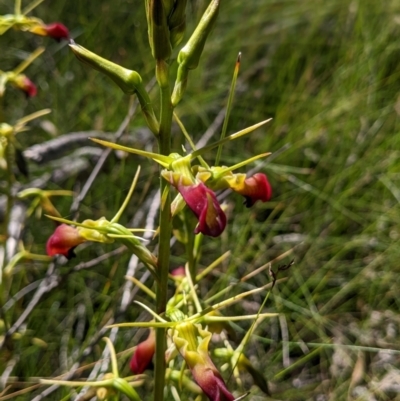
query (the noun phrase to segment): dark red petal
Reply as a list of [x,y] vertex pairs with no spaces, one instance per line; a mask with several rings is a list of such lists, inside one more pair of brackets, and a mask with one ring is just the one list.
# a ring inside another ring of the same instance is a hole
[[54,22],[56,23],[47,24],[44,28],[47,34],[47,36],[49,36],[57,40],[64,39],[68,39],[69,37],[69,31],[67,27],[61,23]]
[[19,74],[11,81],[13,85],[24,92],[28,97],[32,97],[36,95],[37,93],[37,89],[35,85],[27,76],[23,74]]
[[245,186],[243,190],[237,192],[244,196],[246,200],[245,201],[246,206],[249,207],[253,206],[256,201],[259,200],[263,202],[267,202],[271,198],[272,194],[272,188],[265,174],[257,173],[250,177],[245,179]]
[[131,371],[135,374],[139,374],[143,373],[150,364],[152,360],[155,350],[155,334],[154,330],[151,330],[147,339],[143,342],[139,343],[131,359],[130,363],[130,367]]
[[198,219],[199,223],[195,231],[196,234],[200,232],[207,236],[217,237],[222,233],[226,225],[226,218],[225,214],[221,208],[214,192],[208,188],[202,182],[191,186],[178,185],[178,189],[189,208],[191,209]]
[[25,77],[24,82],[24,86],[22,89],[27,95],[28,97],[32,97],[36,96],[37,92],[37,88],[36,86],[29,78]]
[[212,369],[201,366],[198,365],[192,369],[193,378],[203,391],[210,401],[232,401],[236,398],[229,392],[222,378],[217,371],[213,371]]
[[172,270],[170,274],[175,278],[180,279],[184,278],[186,275],[185,271],[185,267],[181,266],[179,267],[178,267],[173,270]]

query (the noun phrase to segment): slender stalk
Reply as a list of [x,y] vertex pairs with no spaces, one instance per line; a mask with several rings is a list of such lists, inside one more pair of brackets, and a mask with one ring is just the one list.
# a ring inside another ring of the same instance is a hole
[[[226,112],[226,113],[221,134],[221,139],[224,139],[226,135],[228,124],[234,96],[236,85],[238,75],[240,67],[241,57],[241,53],[239,52],[235,65],[233,77],[231,85],[230,90]],[[221,144],[218,148],[217,153],[215,164],[216,165],[218,165],[221,157],[222,151],[222,146]]]
[[14,13],[14,14],[18,16],[21,15],[21,0],[15,0]]
[[193,227],[191,223],[191,219],[187,216],[185,216],[186,232],[187,238],[186,247],[186,251],[187,261],[189,266],[189,270],[192,282],[195,284],[196,282],[196,274],[197,276],[196,267],[196,261],[194,257],[195,241],[195,237]]
[[[167,301],[167,293],[170,252],[170,241],[172,229],[171,224],[171,201],[169,191],[169,184],[160,177],[160,186],[161,194],[163,198],[161,203],[160,214],[159,249],[158,260],[158,274],[160,278],[156,291],[156,310],[159,315],[165,312]],[[171,137],[172,110],[171,97],[169,81],[169,66],[164,60],[156,60],[156,76],[158,84],[160,88],[160,102],[161,106],[160,117],[160,128],[158,137],[160,154],[165,155],[169,155],[171,150],[170,147]],[[166,339],[166,328],[156,328],[155,376],[154,401],[162,401],[164,398],[165,373],[166,367],[165,361]],[[167,196],[163,197],[166,192]]]
[[[2,266],[0,266],[0,283],[2,284],[4,278],[4,269],[9,261],[8,259],[14,255],[7,255],[6,248],[6,243],[8,236],[8,232],[10,221],[11,216],[11,212],[14,202],[14,198],[12,194],[12,187],[15,181],[13,170],[14,162],[13,151],[14,153],[14,147],[10,140],[13,138],[10,138],[5,150],[6,164],[6,195],[7,199],[6,204],[6,208],[3,222],[1,226],[1,232],[5,234],[4,248],[3,261]],[[1,299],[2,305],[5,298],[6,299],[5,292],[1,290],[1,296],[3,299]]]

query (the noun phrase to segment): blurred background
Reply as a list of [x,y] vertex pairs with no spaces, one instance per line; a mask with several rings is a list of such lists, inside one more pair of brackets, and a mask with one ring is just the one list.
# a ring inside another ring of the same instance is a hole
[[[229,224],[222,238],[204,241],[204,267],[230,248],[232,256],[201,288],[204,298],[278,257],[275,267],[294,260],[295,264],[280,275],[287,279],[276,287],[265,308],[282,315],[262,323],[248,346],[248,354],[268,380],[271,394],[269,399],[244,375],[244,389],[252,388],[251,400],[400,400],[400,246],[400,137],[399,126],[400,100],[400,2],[393,0],[246,0],[222,1],[219,20],[205,48],[199,68],[190,73],[186,95],[176,111],[196,142],[213,123],[218,125],[213,140],[219,137],[218,115],[225,106],[237,53],[242,52],[242,64],[228,130],[230,134],[272,116],[273,122],[249,136],[224,147],[223,164],[230,165],[259,153],[272,151],[272,156],[256,167],[267,174],[273,187],[273,199],[248,210],[234,193],[227,197]],[[31,376],[53,376],[69,369],[119,303],[129,255],[124,254],[79,272],[74,266],[115,249],[115,245],[94,244],[78,252],[78,258],[59,268],[60,284],[46,294],[26,321],[24,336],[0,357],[0,367],[13,358],[17,361],[11,375],[23,388]],[[0,38],[0,70],[12,69],[40,44],[47,49],[25,72],[38,86],[38,95],[30,100],[11,88],[5,96],[2,119],[10,122],[39,109],[50,107],[53,113],[31,124],[33,130],[18,135],[24,149],[64,134],[85,131],[115,132],[128,112],[129,100],[112,81],[78,62],[65,43],[10,30]],[[143,1],[137,0],[59,1],[45,1],[32,14],[48,22],[59,21],[67,25],[75,42],[100,55],[140,73],[145,82],[151,82],[155,68],[149,51]],[[157,186],[157,170],[150,162],[131,155],[112,154],[80,208],[80,218],[111,218],[126,195],[138,163],[143,167],[140,184],[123,222],[127,223]],[[49,220],[32,216],[25,226],[24,245],[37,253],[45,253],[45,241],[55,228]],[[46,266],[29,262],[18,265],[10,296],[45,276]],[[30,162],[30,178],[19,177],[24,184],[52,169],[73,165],[76,154],[67,153],[50,164],[40,165]],[[89,154],[86,168],[62,182],[50,182],[48,187],[80,190],[95,163]],[[131,122],[127,130],[131,138],[150,150],[153,144],[140,113]],[[188,1],[187,39],[206,7],[207,1]],[[119,352],[135,345],[142,332],[122,330],[115,345]],[[254,313],[264,298],[261,294],[235,307],[229,314]],[[32,298],[32,291],[7,310],[9,321],[14,321]],[[256,288],[271,279],[265,269],[239,289]],[[70,219],[70,199],[55,200],[62,215]],[[134,306],[123,315],[123,322],[144,317]],[[103,348],[96,346],[81,364],[97,361]],[[12,13],[13,1],[0,0],[0,14]],[[183,141],[175,125],[174,147],[178,152]],[[173,268],[183,260],[178,246],[173,252]],[[18,396],[18,400],[31,399],[44,388]],[[121,357],[122,370],[127,374],[129,353]],[[249,325],[235,326],[239,340]],[[59,399],[69,392],[63,389],[48,399]]]

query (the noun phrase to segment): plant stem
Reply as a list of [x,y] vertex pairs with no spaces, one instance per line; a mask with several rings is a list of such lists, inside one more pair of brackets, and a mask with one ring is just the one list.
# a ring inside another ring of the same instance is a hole
[[195,238],[193,225],[191,223],[191,218],[189,216],[185,216],[186,230],[187,239],[186,246],[186,251],[187,261],[189,266],[189,270],[190,274],[193,284],[196,284],[196,274],[197,276],[196,267],[196,261],[194,256],[195,242]]
[[[160,278],[156,291],[156,310],[159,315],[165,312],[167,301],[167,293],[170,252],[170,241],[172,229],[171,225],[171,201],[169,191],[169,184],[160,177],[160,187],[162,199],[160,210],[160,220],[158,264],[158,274]],[[160,117],[160,128],[158,137],[160,154],[165,155],[170,155],[172,112],[171,95],[169,81],[169,66],[164,60],[156,60],[156,76],[158,84],[160,88],[160,102],[161,106]],[[165,361],[166,339],[166,328],[156,328],[155,376],[154,401],[162,401],[164,397],[165,374],[166,366]]]

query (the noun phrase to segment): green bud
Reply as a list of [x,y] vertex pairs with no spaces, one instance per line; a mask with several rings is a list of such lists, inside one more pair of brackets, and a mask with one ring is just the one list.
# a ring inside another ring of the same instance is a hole
[[171,319],[171,321],[176,322],[183,321],[185,317],[185,316],[182,311],[173,307],[172,307],[168,309],[166,313],[167,317]]
[[184,37],[186,28],[186,22],[185,20],[181,23],[182,24],[175,27],[170,30],[170,39],[171,47],[174,48],[180,44]]
[[180,64],[178,68],[177,75],[172,95],[171,96],[171,102],[174,108],[179,102],[180,102],[186,89],[189,70],[184,64]]
[[143,114],[150,129],[154,134],[158,134],[159,126],[158,122],[155,116],[153,108],[148,94],[142,82],[141,76],[135,71],[127,69],[119,65],[101,57],[94,53],[77,44],[71,40],[70,47],[77,58],[82,62],[103,73],[112,79],[122,90],[125,94],[136,94],[140,103]]
[[202,17],[194,32],[185,46],[180,50],[178,57],[178,63],[185,65],[187,69],[195,69],[198,65],[207,37],[212,29],[217,17],[219,9],[220,0],[212,0]]
[[168,19],[168,24],[170,31],[170,40],[172,48],[176,47],[183,39],[185,33],[186,25],[186,8],[187,0],[178,0],[175,2],[175,6],[171,14]]
[[0,123],[0,136],[5,136],[3,137],[11,136],[14,131],[14,128],[10,125],[6,123]]
[[140,399],[137,393],[133,388],[126,380],[122,378],[116,377],[117,378],[113,378],[113,387],[126,395],[130,400],[135,401],[140,401]]
[[181,25],[184,20],[185,20],[186,16],[186,10],[187,0],[177,0],[171,13],[168,17],[168,25],[170,29],[170,30],[177,26]]
[[173,9],[175,6],[176,0],[162,0],[162,2],[164,9],[165,15],[168,17],[171,13]]
[[148,6],[149,4],[148,14],[149,18],[148,22],[149,28],[149,38],[153,56],[157,60],[168,60],[171,54],[171,49],[169,29],[167,23],[167,19],[162,0],[149,0]]
[[202,17],[198,25],[189,40],[179,53],[177,59],[179,66],[173,92],[171,98],[172,105],[176,106],[180,101],[186,88],[188,74],[189,70],[194,69],[198,66],[199,61],[204,48],[205,43],[209,34],[212,29],[218,15],[220,0],[212,0]]
[[129,70],[121,66],[99,56],[72,41],[69,46],[75,55],[80,61],[105,74],[109,77],[127,94],[133,94],[137,91],[138,87],[142,85],[142,80],[140,75],[135,71]]

